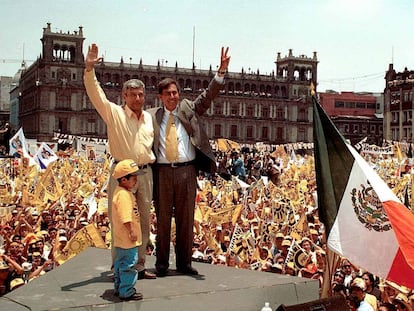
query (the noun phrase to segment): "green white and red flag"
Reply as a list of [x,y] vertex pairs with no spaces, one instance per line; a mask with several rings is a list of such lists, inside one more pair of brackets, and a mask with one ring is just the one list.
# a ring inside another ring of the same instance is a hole
[[326,231],[328,248],[341,256],[347,257],[350,261],[364,269],[380,277],[414,289],[414,215],[400,201],[386,183],[347,141],[338,130],[317,101],[313,96],[315,170],[316,170],[319,218],[324,223]]

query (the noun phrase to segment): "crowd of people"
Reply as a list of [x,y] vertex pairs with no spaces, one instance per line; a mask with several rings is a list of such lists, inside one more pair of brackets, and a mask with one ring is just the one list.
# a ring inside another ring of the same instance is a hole
[[[326,254],[324,228],[318,217],[315,195],[315,179],[312,155],[306,150],[293,156],[282,147],[272,152],[255,151],[245,152],[217,152],[218,166],[225,169],[216,174],[199,173],[197,180],[197,190],[192,251],[192,260],[215,265],[225,265],[242,269],[252,269],[270,273],[285,274],[319,280],[321,291],[325,282]],[[62,263],[55,259],[71,239],[79,230],[92,223],[96,226],[107,246],[111,245],[111,233],[107,207],[106,179],[108,178],[110,163],[81,158],[74,152],[64,154],[52,165],[56,180],[62,184],[61,198],[54,202],[50,200],[36,205],[31,204],[36,197],[26,198],[36,192],[28,188],[38,179],[21,159],[3,159],[2,166],[1,184],[7,186],[11,204],[0,207],[1,222],[0,233],[1,254],[0,275],[0,287],[2,295],[49,271]],[[345,295],[352,304],[358,304],[358,299],[374,296],[370,301],[376,301],[374,310],[394,310],[391,304],[410,309],[414,297],[410,289],[380,279],[354,265],[344,258],[338,265],[331,282],[331,295]],[[150,235],[146,250],[146,256],[153,256],[156,252],[157,219],[153,205],[150,211]],[[92,192],[98,204],[95,214],[91,215],[85,200]],[[390,159],[386,164],[379,165],[382,171],[388,170],[388,176],[395,176],[395,167]],[[246,177],[238,175],[234,167],[238,158],[242,158]],[[175,243],[175,225],[173,220],[171,242]]]
[[[3,204],[0,208],[0,295],[5,294],[64,263],[68,258],[68,246],[79,232],[87,228],[96,229],[95,245],[103,245],[111,249],[116,294],[123,300],[139,300],[143,298],[135,289],[136,278],[152,279],[168,275],[171,244],[174,245],[177,272],[195,276],[199,272],[191,265],[194,261],[237,268],[309,278],[319,281],[321,295],[344,295],[352,310],[411,310],[414,298],[411,290],[379,278],[343,258],[337,262],[335,267],[328,267],[325,231],[318,214],[314,161],[311,149],[291,148],[281,145],[271,151],[264,148],[231,148],[227,150],[213,149],[199,119],[211,105],[211,101],[219,95],[229,63],[228,49],[222,48],[220,65],[208,88],[194,100],[181,99],[178,82],[169,78],[161,80],[158,87],[160,101],[163,106],[144,111],[145,87],[141,80],[133,79],[126,82],[121,90],[125,106],[116,105],[107,99],[95,76],[94,67],[100,60],[97,45],[91,44],[85,60],[85,87],[90,100],[106,124],[108,132],[108,153],[103,161],[98,161],[98,157],[83,156],[72,150],[64,152],[44,170],[30,164],[27,158],[3,159],[0,165],[0,197]],[[371,154],[367,159],[399,196],[406,193],[402,191],[408,182],[399,162],[387,155],[376,158]],[[126,160],[137,166],[126,175],[117,173],[117,168]],[[119,212],[119,194],[121,190],[122,201],[130,202],[129,216]],[[146,256],[156,256],[154,274],[146,266]],[[140,219],[140,235],[131,224],[132,219]],[[120,265],[119,255],[127,256],[128,262]],[[326,280],[327,271],[337,271]],[[137,209],[133,208],[131,201],[137,202]]]

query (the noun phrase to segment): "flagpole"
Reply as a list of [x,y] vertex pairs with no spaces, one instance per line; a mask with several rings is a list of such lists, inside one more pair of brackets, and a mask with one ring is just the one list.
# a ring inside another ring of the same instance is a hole
[[194,60],[195,46],[195,24],[193,27],[193,40],[192,44],[193,42],[192,51],[192,67],[194,70],[195,66]]
[[334,252],[327,248],[326,253],[326,264],[323,277],[323,283],[321,295],[320,299],[321,298],[327,298],[332,296],[332,278],[334,274],[340,260],[340,256]]

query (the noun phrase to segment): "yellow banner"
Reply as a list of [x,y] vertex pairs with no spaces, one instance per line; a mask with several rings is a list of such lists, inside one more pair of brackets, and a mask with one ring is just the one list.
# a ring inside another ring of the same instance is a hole
[[77,255],[84,250],[91,246],[102,248],[106,248],[105,242],[103,240],[100,233],[94,224],[89,224],[77,232],[70,240],[64,248],[59,254],[55,254],[55,261],[61,264],[72,258]]
[[212,212],[208,214],[208,221],[212,224],[220,224],[230,222],[231,222],[234,226],[237,221],[239,217],[242,210],[243,205],[241,204],[237,204],[239,205],[235,205],[228,207],[220,209],[218,212]]

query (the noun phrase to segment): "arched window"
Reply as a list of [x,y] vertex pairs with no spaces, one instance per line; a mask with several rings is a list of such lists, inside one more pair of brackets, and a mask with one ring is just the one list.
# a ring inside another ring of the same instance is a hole
[[184,90],[188,89],[186,90],[192,91],[192,80],[190,79],[186,79],[185,82]]
[[234,84],[233,82],[229,82],[228,85],[228,94],[233,95],[234,93]]
[[70,46],[69,51],[69,61],[73,63],[75,62],[76,52],[75,46]]

